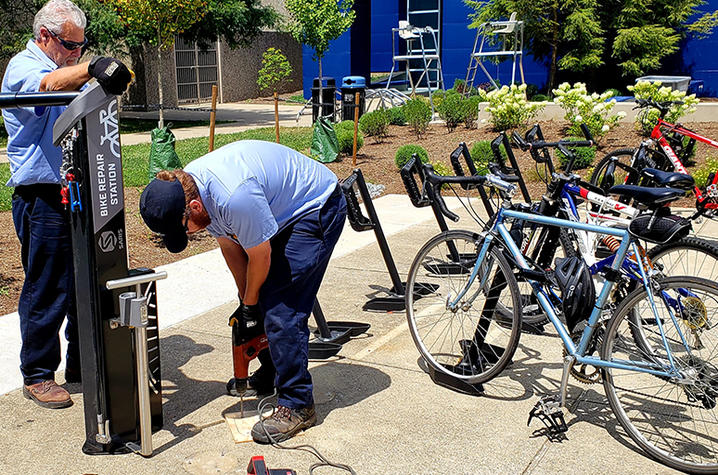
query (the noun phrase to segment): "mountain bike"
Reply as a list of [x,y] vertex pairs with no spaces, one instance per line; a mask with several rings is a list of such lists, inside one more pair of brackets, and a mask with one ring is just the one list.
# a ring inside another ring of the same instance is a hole
[[[555,433],[567,431],[563,415],[569,374],[575,365],[597,367],[612,410],[627,433],[646,454],[673,468],[704,473],[718,473],[718,419],[714,411],[718,397],[718,369],[714,362],[718,348],[718,284],[693,276],[658,278],[641,270],[641,285],[633,291],[614,309],[608,299],[630,249],[645,266],[645,259],[638,250],[637,240],[648,236],[634,236],[629,229],[609,228],[512,210],[510,199],[516,187],[494,176],[440,177],[426,164],[427,192],[436,200],[443,214],[453,221],[458,217],[446,208],[438,189],[443,185],[468,183],[490,187],[500,193],[502,204],[488,228],[479,233],[457,230],[444,232],[429,240],[418,252],[409,271],[406,296],[407,319],[412,337],[422,357],[434,370],[471,383],[485,383],[500,374],[511,360],[519,341],[522,311],[516,276],[520,276],[530,284],[537,301],[557,331],[565,350],[559,395],[542,397],[530,414],[539,418]],[[550,269],[536,267],[521,253],[507,225],[508,219],[613,236],[619,241],[619,248],[611,265],[603,273],[606,283],[601,289],[577,341],[561,319],[564,295],[558,291]],[[474,252],[477,258],[461,263],[453,262],[448,273],[444,264],[449,260],[448,243],[461,251]],[[413,298],[421,283],[430,282],[437,287],[419,300]],[[636,330],[636,319],[653,324],[643,326]],[[674,200],[682,193],[675,189],[671,194]],[[665,191],[642,191],[664,196]]]
[[[643,141],[637,149],[620,149],[607,154],[596,166],[590,179],[591,184],[598,186],[606,191],[615,184],[646,184],[647,180],[640,172],[644,168],[652,168],[665,171],[675,170],[680,173],[688,174],[683,162],[693,153],[696,141],[703,143],[714,148],[718,148],[718,142],[698,134],[680,124],[672,124],[665,121],[664,117],[675,102],[656,102],[652,100],[638,99],[637,108],[656,108],[660,113],[658,120],[652,131],[649,139]],[[718,174],[710,173],[704,189],[693,187],[696,199],[697,215],[713,216],[718,208]]]

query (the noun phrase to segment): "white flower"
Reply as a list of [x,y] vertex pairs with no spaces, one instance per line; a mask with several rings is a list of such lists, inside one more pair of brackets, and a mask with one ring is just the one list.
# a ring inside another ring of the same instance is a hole
[[603,125],[601,129],[602,133],[603,131],[604,133],[609,131],[610,127],[607,125]]
[[577,114],[574,118],[574,121],[577,122],[582,122],[583,120],[582,116],[578,115]]

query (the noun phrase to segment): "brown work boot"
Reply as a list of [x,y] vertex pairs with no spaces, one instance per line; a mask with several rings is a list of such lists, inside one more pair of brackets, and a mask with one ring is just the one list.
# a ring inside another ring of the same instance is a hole
[[28,399],[32,400],[40,406],[53,409],[69,407],[73,404],[69,393],[63,388],[57,385],[54,380],[47,380],[28,386],[23,386],[23,395]]
[[317,419],[315,411],[313,406],[300,409],[293,409],[283,406],[279,406],[272,415],[255,424],[252,430],[252,436],[255,442],[268,444],[271,443],[282,442],[292,437],[300,431],[305,430],[315,425]]

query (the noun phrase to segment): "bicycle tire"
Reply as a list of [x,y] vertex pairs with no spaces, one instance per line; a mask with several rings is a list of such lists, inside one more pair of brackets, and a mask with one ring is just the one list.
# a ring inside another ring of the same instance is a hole
[[[477,276],[459,307],[452,311],[446,302],[461,291],[468,281],[476,260],[476,255],[481,238],[477,233],[461,230],[450,230],[433,237],[419,251],[411,266],[407,280],[406,303],[407,319],[411,335],[424,361],[435,370],[473,384],[487,382],[499,374],[511,360],[518,344],[521,326],[520,302],[517,284],[510,265],[497,246],[491,247]],[[469,256],[457,262],[450,257],[449,242],[464,256]]]
[[688,236],[676,241],[655,246],[647,251],[647,255],[654,264],[659,266],[665,275],[692,275],[714,281],[718,280],[718,242],[692,236]]
[[[620,163],[629,166],[631,165],[633,156],[636,150],[633,148],[623,148],[610,152],[603,157],[594,168],[590,178],[590,183],[607,191],[604,187],[603,181],[607,166],[612,157],[618,157]],[[625,183],[621,178],[612,184],[616,185]],[[610,186],[606,186],[605,188],[610,188]]]
[[[671,379],[633,370],[605,367],[601,369],[605,391],[611,408],[624,430],[647,455],[672,468],[694,473],[718,473],[718,419],[713,412],[718,400],[718,368],[712,362],[718,348],[718,326],[709,323],[718,321],[718,285],[705,279],[687,276],[657,279],[656,304],[673,360],[683,374],[693,378],[691,384],[681,384]],[[619,306],[607,325],[600,356],[604,360],[665,369],[669,359],[658,331],[649,336],[653,343],[649,352],[643,350],[631,336],[632,314],[654,317],[646,290],[641,287],[630,293]],[[668,305],[664,296],[677,298],[683,291],[689,294],[679,298],[675,308],[684,310],[676,314],[677,327],[667,311]],[[679,326],[691,349],[690,353],[686,352],[676,331]]]

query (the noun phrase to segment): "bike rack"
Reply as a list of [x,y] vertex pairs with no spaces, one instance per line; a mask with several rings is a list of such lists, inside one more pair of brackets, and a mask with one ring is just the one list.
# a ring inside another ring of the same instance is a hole
[[[384,312],[401,311],[405,309],[405,287],[406,283],[401,281],[400,277],[381,226],[369,192],[361,170],[357,168],[349,177],[342,181],[341,186],[347,202],[347,216],[351,226],[357,233],[373,229],[393,285],[389,292],[391,296],[385,297],[376,297],[371,299],[363,305],[362,310],[367,311]],[[414,294],[416,298],[426,295],[437,289],[433,284],[419,284],[419,291]],[[357,188],[369,216],[368,218],[362,213],[355,187]]]
[[327,359],[336,355],[341,349],[343,344],[352,338],[367,332],[371,325],[367,323],[344,321],[327,321],[319,303],[318,299],[315,299],[312,311],[317,328],[314,339],[310,340],[309,345],[309,359]]

